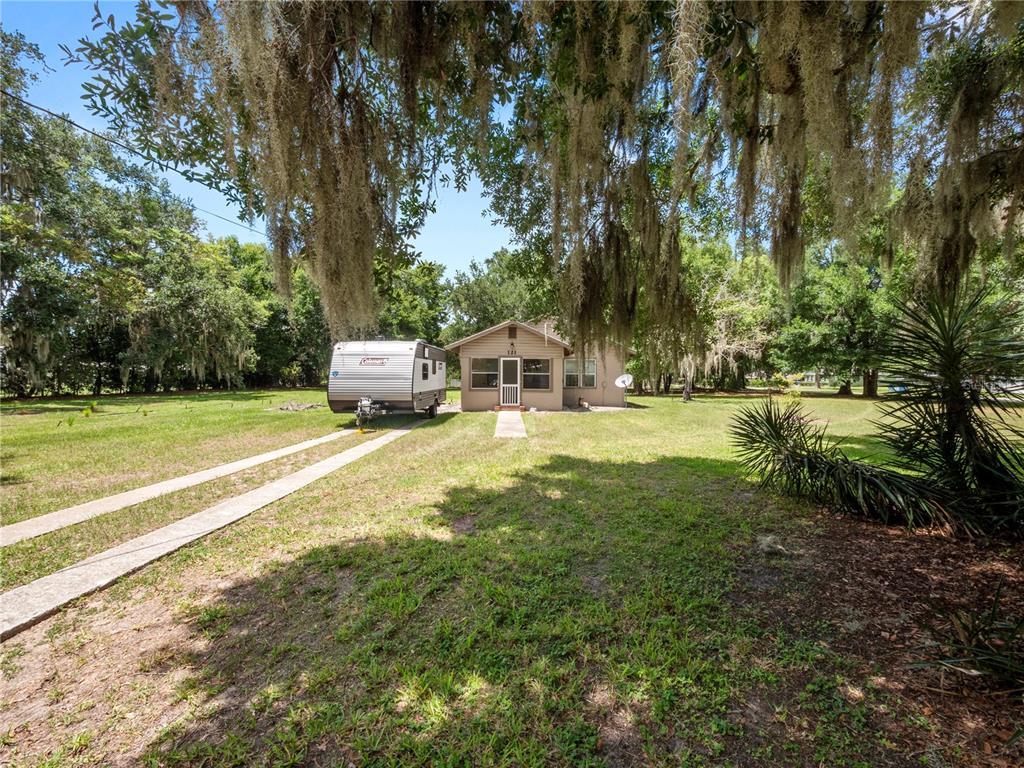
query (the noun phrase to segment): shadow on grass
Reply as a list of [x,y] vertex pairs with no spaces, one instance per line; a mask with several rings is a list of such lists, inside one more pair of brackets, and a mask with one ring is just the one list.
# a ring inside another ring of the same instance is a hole
[[10,451],[2,451],[0,454],[0,486],[17,485],[26,482],[23,472],[17,471],[10,471],[10,465],[14,458],[14,453]]
[[277,563],[257,578],[236,583],[190,613],[190,638],[157,654],[166,669],[193,669],[182,693],[202,691],[209,704],[195,719],[179,721],[150,746],[146,760],[165,765],[275,763],[315,765],[626,765],[697,760],[719,754],[722,733],[739,727],[729,720],[733,697],[764,675],[751,650],[760,630],[741,618],[727,598],[739,556],[747,549],[753,531],[779,520],[767,497],[740,479],[734,462],[675,457],[649,462],[596,462],[558,454],[497,490],[472,484],[448,489],[441,503],[401,509],[398,517],[422,515],[417,532],[348,540],[310,549],[295,560]]
[[881,395],[873,397],[857,393],[845,394],[841,394],[835,389],[811,390],[799,389],[800,397],[811,399],[840,400],[850,400],[858,402],[878,402],[883,399]]
[[0,410],[0,414],[4,417],[67,413],[78,413],[92,401],[80,400],[57,403],[38,404],[26,407],[5,402]]
[[0,472],[0,486],[10,486],[23,484],[27,481],[22,472],[8,472]]

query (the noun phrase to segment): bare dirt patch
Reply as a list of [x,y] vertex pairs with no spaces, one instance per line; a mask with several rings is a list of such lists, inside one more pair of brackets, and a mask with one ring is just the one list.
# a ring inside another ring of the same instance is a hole
[[[732,599],[764,623],[794,637],[810,638],[828,653],[835,653],[854,664],[845,676],[855,682],[839,692],[853,706],[860,704],[869,689],[882,704],[872,710],[872,725],[884,731],[885,738],[913,760],[936,760],[936,749],[957,757],[958,765],[1012,766],[1024,764],[1024,743],[1007,744],[1013,733],[1024,726],[1024,708],[1019,697],[987,691],[983,684],[930,667],[913,666],[930,656],[929,645],[944,628],[944,618],[955,610],[988,606],[1001,583],[1003,609],[1011,616],[1024,616],[1024,545],[1001,542],[968,541],[823,515],[813,529],[780,536],[776,543],[786,551],[756,545],[744,560]],[[811,676],[799,674],[789,681],[792,697],[803,691]],[[907,728],[909,721],[927,724],[925,728]]]
[[79,607],[30,629],[7,643],[25,649],[11,675],[6,673],[0,687],[0,698],[3,702],[2,716],[17,747],[0,747],[0,763],[11,764],[15,755],[42,755],[56,752],[76,734],[86,732],[103,735],[108,745],[117,744],[104,755],[105,765],[136,765],[139,759],[138,746],[148,744],[165,726],[188,713],[189,703],[174,693],[191,672],[184,651],[200,643],[175,616],[172,608],[159,599],[149,599],[125,611],[103,610],[96,613],[98,597],[82,602]]
[[609,766],[616,768],[644,764],[641,746],[643,741],[638,724],[638,716],[629,706],[619,703],[611,686],[602,682],[595,682],[585,694],[588,718],[596,724],[598,733],[598,748]]
[[461,535],[474,535],[476,532],[475,515],[464,515],[453,520],[451,526],[454,533]]
[[[277,407],[277,410],[292,412],[297,412],[311,410],[326,407],[323,403],[301,403],[293,401],[289,401],[284,404]],[[266,410],[274,410],[272,407]]]
[[[117,766],[138,766],[167,729],[189,723],[195,717],[208,717],[210,722],[192,734],[192,741],[224,732],[232,723],[212,714],[220,712],[238,713],[237,701],[247,702],[261,687],[257,672],[232,668],[240,646],[278,646],[271,651],[282,654],[275,667],[283,680],[297,660],[290,658],[291,648],[318,648],[331,640],[315,622],[287,628],[283,612],[253,612],[269,599],[279,602],[314,599],[325,608],[345,602],[355,583],[347,569],[331,567],[328,574],[312,570],[299,582],[281,584],[281,593],[268,598],[239,572],[217,576],[203,569],[190,570],[176,582],[174,595],[148,597],[143,589],[125,603],[112,603],[108,593],[94,595],[16,636],[1,647],[11,658],[0,682],[0,716],[10,735],[0,747],[0,765],[18,764],[26,756],[58,755],[80,733],[90,733],[97,751],[76,750],[77,763]],[[266,572],[285,567],[289,556],[267,557]],[[223,678],[202,674],[211,668],[223,671]],[[261,715],[269,720],[279,714],[270,708]]]

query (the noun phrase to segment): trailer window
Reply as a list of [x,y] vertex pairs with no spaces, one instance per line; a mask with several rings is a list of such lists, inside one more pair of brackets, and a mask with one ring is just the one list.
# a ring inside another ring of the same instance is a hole
[[471,362],[471,388],[476,389],[496,389],[498,386],[498,367],[499,363],[497,358],[474,358]]
[[523,359],[523,385],[524,389],[542,390],[551,390],[551,359]]
[[422,380],[428,380],[429,374],[429,367],[427,363],[423,362],[421,367],[422,371]]
[[432,374],[436,374],[437,372],[437,362],[436,360],[432,360],[432,367],[431,365],[432,371],[431,369]]

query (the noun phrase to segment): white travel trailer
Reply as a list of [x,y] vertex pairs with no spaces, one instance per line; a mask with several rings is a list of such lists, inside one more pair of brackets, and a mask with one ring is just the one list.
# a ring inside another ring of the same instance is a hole
[[354,341],[340,342],[334,345],[328,381],[328,403],[333,412],[356,411],[361,423],[379,410],[402,410],[423,411],[430,419],[436,415],[438,406],[446,400],[445,350],[420,340],[410,341]]

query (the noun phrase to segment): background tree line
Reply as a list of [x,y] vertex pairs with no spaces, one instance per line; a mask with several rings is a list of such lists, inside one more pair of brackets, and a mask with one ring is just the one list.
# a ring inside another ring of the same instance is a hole
[[[331,341],[317,289],[303,264],[294,265],[288,301],[277,293],[270,255],[265,245],[240,243],[236,238],[205,239],[191,204],[174,196],[154,173],[125,159],[107,141],[81,132],[61,119],[38,114],[16,99],[5,99],[0,125],[4,160],[0,209],[0,360],[4,393],[20,395],[115,391],[149,391],[206,386],[318,385],[324,378]],[[393,275],[380,288],[379,330],[385,335],[439,337],[444,310],[442,266],[422,262]],[[3,90],[22,96],[34,75],[28,65],[43,61],[37,49],[21,36],[0,32]]]

